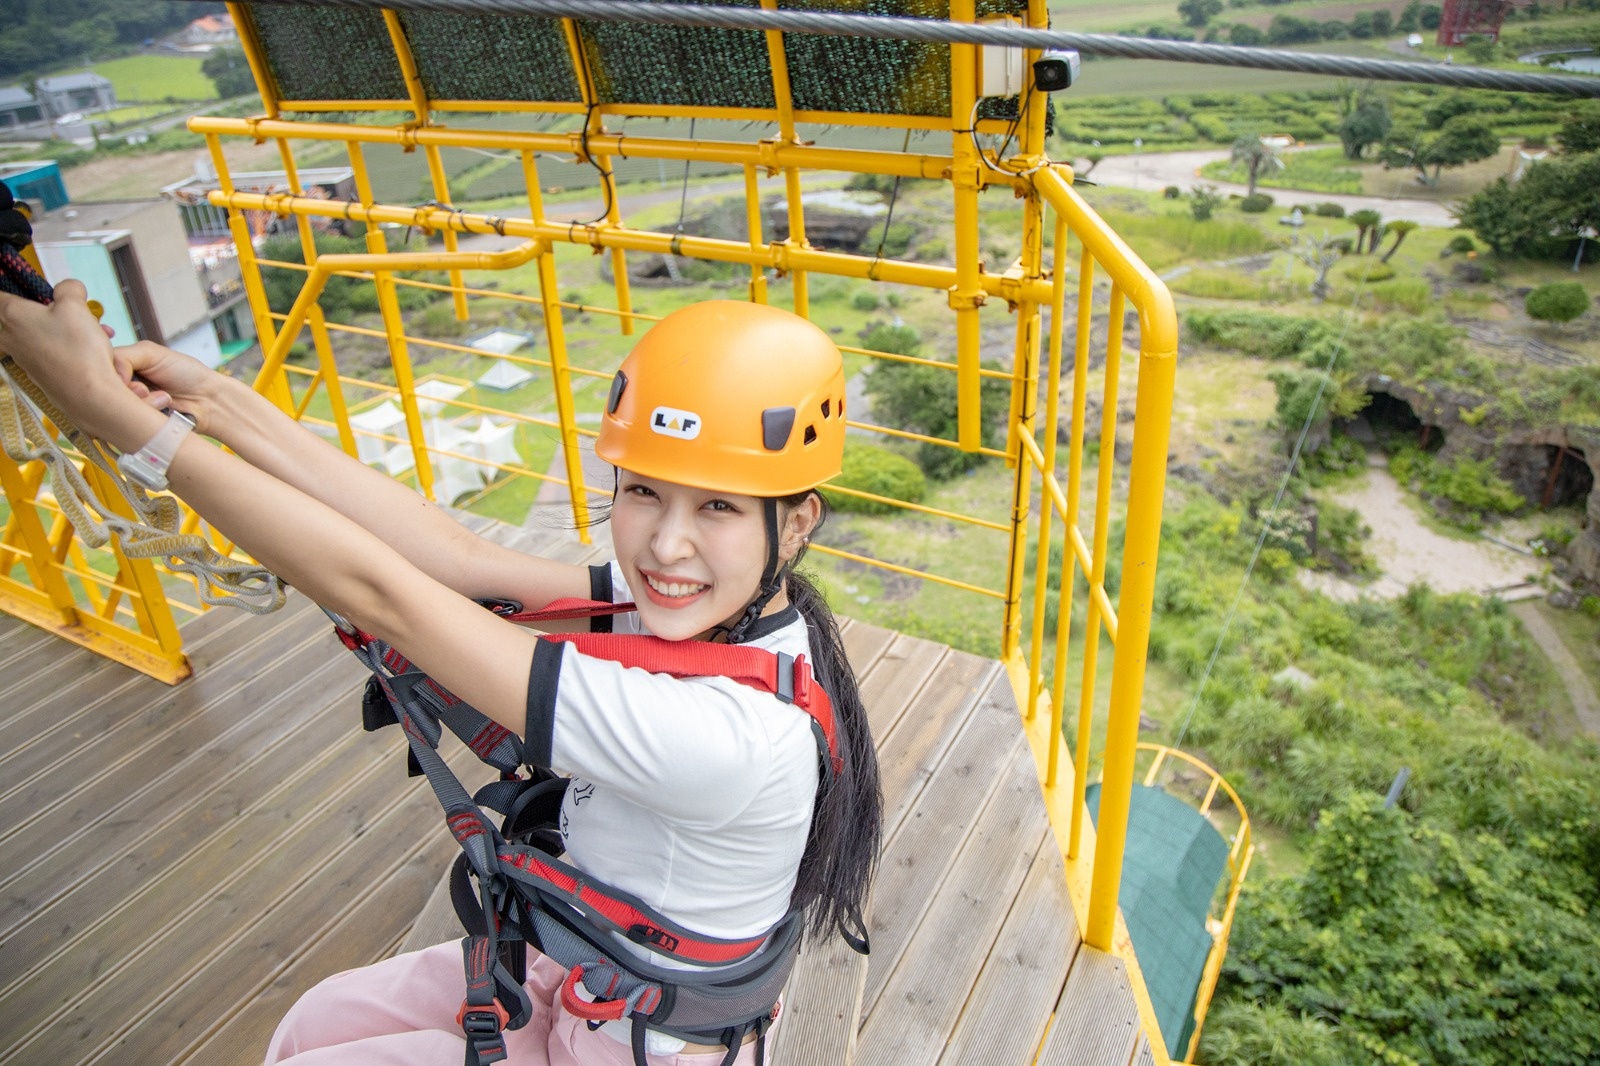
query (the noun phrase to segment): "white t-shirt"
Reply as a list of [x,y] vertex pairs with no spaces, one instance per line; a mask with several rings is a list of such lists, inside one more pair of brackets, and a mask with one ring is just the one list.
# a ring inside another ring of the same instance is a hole
[[[809,717],[801,710],[751,686],[722,677],[674,678],[587,656],[568,645],[553,644],[536,658],[529,696],[529,758],[548,753],[548,767],[573,778],[562,805],[560,825],[569,863],[642,901],[690,929],[717,938],[749,937],[766,932],[786,914],[809,831],[819,772],[818,751]],[[807,626],[791,606],[759,621],[747,646],[811,658]],[[611,602],[632,600],[618,566],[610,566]],[[613,616],[614,633],[645,633],[636,613]],[[551,687],[548,655],[560,653],[560,668]],[[656,1046],[664,1034],[650,1033],[652,1053],[670,1053],[676,1048]]]

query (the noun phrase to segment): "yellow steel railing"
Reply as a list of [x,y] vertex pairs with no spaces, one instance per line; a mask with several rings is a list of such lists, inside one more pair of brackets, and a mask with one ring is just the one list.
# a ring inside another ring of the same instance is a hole
[[[949,357],[929,359],[847,348],[852,357],[933,366],[957,378],[958,431],[951,441],[854,418],[855,431],[991,455],[1008,463],[1013,480],[1007,512],[982,516],[834,488],[993,537],[1004,571],[994,585],[819,544],[823,554],[940,584],[1001,605],[1000,652],[1018,695],[1085,943],[1124,959],[1156,1063],[1169,1062],[1117,904],[1150,626],[1177,345],[1177,320],[1167,289],[1075,191],[1070,170],[1044,156],[1045,99],[1029,93],[1014,156],[1001,160],[981,148],[972,131],[1004,127],[975,120],[975,46],[951,45],[951,114],[933,127],[949,130],[948,153],[833,147],[801,141],[783,91],[771,116],[778,136],[749,142],[621,134],[603,124],[628,108],[566,107],[582,129],[545,131],[438,126],[398,24],[387,21],[409,95],[400,125],[290,119],[285,111],[346,111],[343,101],[282,101],[243,7],[233,5],[266,112],[255,118],[197,117],[189,125],[207,138],[219,182],[210,202],[227,209],[265,360],[255,387],[289,413],[321,427],[353,456],[375,445],[405,448],[418,490],[436,496],[436,462],[475,463],[491,484],[561,485],[574,522],[582,531],[591,494],[609,495],[609,487],[584,484],[580,446],[594,431],[583,424],[575,392],[587,381],[608,379],[614,365],[572,352],[565,315],[597,313],[624,335],[659,316],[637,310],[628,285],[628,253],[700,259],[748,268],[747,297],[766,303],[774,279],[787,279],[795,311],[808,313],[811,276],[856,279],[942,292],[953,314],[955,342]],[[940,179],[951,188],[954,264],[921,263],[812,247],[805,238],[803,177],[815,171]],[[621,157],[731,164],[743,172],[745,235],[721,238],[629,227],[606,158]],[[414,333],[399,295],[409,289],[447,295],[457,320],[498,306],[538,314],[547,353],[513,356]],[[413,351],[499,359],[547,373],[537,397],[513,411],[475,398],[430,399]],[[430,442],[426,404],[555,435],[557,468],[549,472]],[[463,148],[513,153],[521,171],[528,209],[500,214],[454,208],[440,151]],[[606,212],[590,222],[560,221],[546,215],[537,163],[540,153],[593,161]],[[385,204],[375,198],[364,151],[377,144],[423,153],[433,204]],[[979,194],[991,187],[1016,195],[1022,219],[1022,253],[1001,270],[980,261]],[[556,251],[583,245],[609,259],[616,306],[601,309],[561,297]],[[285,168],[281,192],[235,189],[223,145],[226,137],[276,143]],[[299,181],[296,148],[323,152],[341,145],[354,177],[354,200],[307,196]],[[330,322],[317,301],[333,277],[373,285],[378,325]],[[305,263],[258,258],[245,211],[292,218]],[[1015,317],[1010,370],[984,368],[980,324],[1002,301]],[[984,447],[980,385],[987,379],[1008,382],[1010,397],[1004,445]],[[783,241],[763,233],[761,177],[780,178],[791,231]],[[314,229],[332,224],[365,226],[366,252],[318,255]],[[1083,794],[1096,729],[1104,729],[1099,831],[1084,822]],[[392,383],[350,371],[344,349],[381,339]],[[262,271],[304,277],[291,308],[273,312]],[[385,231],[403,227],[443,236],[439,251],[390,250]],[[362,430],[359,414],[392,399],[405,429]],[[1130,461],[1118,468],[1118,412],[1129,389],[1134,413]],[[467,271],[505,272],[531,266],[527,292],[471,279]],[[1091,356],[1103,358],[1098,425],[1087,424]],[[1113,519],[1121,519],[1120,588],[1107,589]],[[776,88],[786,76],[782,34],[766,35]],[[509,250],[471,252],[470,244],[486,237],[516,241]],[[1137,351],[1124,352],[1126,315],[1138,320]],[[953,0],[952,19],[973,20],[974,0]],[[1044,0],[1032,0],[1028,23],[1046,25]],[[1054,632],[1047,623],[1052,583],[1060,584]],[[1112,656],[1109,687],[1103,684],[1101,633]],[[1086,622],[1072,633],[1073,600],[1081,596]],[[28,543],[33,557],[64,549]],[[442,270],[443,282],[407,275]],[[575,69],[584,72],[570,24]],[[503,110],[564,110],[509,104]],[[726,118],[710,108],[684,114]]]

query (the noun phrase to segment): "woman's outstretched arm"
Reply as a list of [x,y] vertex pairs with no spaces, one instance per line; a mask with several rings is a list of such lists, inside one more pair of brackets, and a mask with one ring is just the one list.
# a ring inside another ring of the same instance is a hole
[[250,464],[330,506],[373,533],[421,569],[453,589],[472,598],[510,597],[536,609],[553,599],[588,595],[588,578],[583,569],[505,549],[466,530],[439,507],[402,484],[356,460],[302,426],[244,384],[208,368],[192,358],[148,341],[115,350],[118,365],[152,390],[152,406],[171,405],[195,418],[197,430],[220,441]]
[[[448,688],[509,729],[521,730],[534,635],[497,619],[416,566],[382,538],[310,494],[192,434],[180,446],[167,474],[173,490],[214,526],[312,599],[394,644]],[[83,286],[67,281],[57,288],[57,302],[49,308],[0,294],[0,344],[83,430],[125,452],[138,450],[165,424],[167,417],[129,387],[134,363],[117,359],[85,304]],[[583,577],[579,595],[587,592],[587,574],[576,568],[565,568]],[[364,491],[365,481],[352,478],[346,487]]]

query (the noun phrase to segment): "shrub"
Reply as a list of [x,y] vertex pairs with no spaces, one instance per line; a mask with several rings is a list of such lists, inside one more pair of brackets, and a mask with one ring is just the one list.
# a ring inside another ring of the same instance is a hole
[[1344,218],[1346,213],[1345,208],[1340,204],[1332,202],[1324,202],[1315,205],[1312,210],[1317,216],[1333,218]]
[[1215,186],[1201,182],[1192,188],[1190,196],[1190,210],[1192,218],[1197,222],[1202,222],[1210,220],[1217,205],[1222,202],[1222,197],[1218,193]]
[[1491,283],[1499,278],[1499,268],[1493,264],[1477,259],[1470,259],[1457,263],[1452,270],[1453,276],[1462,281],[1473,284],[1480,284]]
[[1358,262],[1346,267],[1342,272],[1350,280],[1369,283],[1389,280],[1394,277],[1395,273],[1394,269],[1386,264],[1378,263]]
[[1270,209],[1274,202],[1272,196],[1259,192],[1254,194],[1246,196],[1239,201],[1239,209],[1244,212],[1251,213],[1262,213]]
[[871,291],[862,291],[855,294],[852,300],[853,307],[858,310],[868,312],[878,309],[879,301],[877,294]]
[[1163,194],[1164,198],[1168,200],[1175,200],[1182,198],[1182,191],[1178,186],[1172,185],[1164,187]]
[[[921,501],[926,494],[926,479],[921,469],[910,459],[882,447],[851,442],[845,449],[842,472],[831,485],[913,503]],[[867,514],[885,514],[896,510],[892,505],[843,493],[828,493],[829,505],[839,512]]]
[[1565,323],[1582,315],[1589,309],[1590,297],[1582,285],[1575,281],[1564,281],[1539,286],[1529,293],[1525,302],[1525,309],[1529,316],[1538,320]]
[[1477,250],[1474,242],[1470,236],[1463,234],[1455,237],[1447,244],[1447,251],[1458,254],[1467,254]]

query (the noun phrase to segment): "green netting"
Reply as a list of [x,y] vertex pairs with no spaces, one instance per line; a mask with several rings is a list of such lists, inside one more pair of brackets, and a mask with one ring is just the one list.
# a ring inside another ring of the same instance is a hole
[[[580,21],[584,57],[600,103],[663,107],[772,108],[775,102],[766,36],[761,31]],[[400,16],[429,99],[489,101],[579,101],[579,82],[558,19],[413,11]],[[950,110],[949,46],[941,44],[791,33],[783,35],[794,108],[798,111],[943,116]],[[249,8],[282,98],[308,100],[405,100],[408,95],[380,12],[364,9],[327,8],[299,2],[291,5],[254,4]],[[784,8],[921,18],[949,18],[949,0],[785,0]],[[978,16],[1024,14],[1026,0],[978,0]],[[756,9],[760,0],[656,0],[665,3],[700,2]],[[985,101],[985,117],[1007,116],[1001,101]]]
[[[1195,1000],[1212,939],[1205,926],[1210,901],[1227,870],[1228,844],[1198,811],[1156,787],[1133,787],[1119,901],[1169,1054],[1181,1057],[1192,1035]],[[1098,820],[1099,784],[1086,788],[1086,804],[1092,817]]]
[[[580,27],[596,95],[601,102],[672,106],[770,108],[775,106],[765,34],[757,31],[621,23],[583,22]],[[706,0],[717,6],[758,8],[759,0]],[[657,0],[670,3],[687,3],[701,0]]]
[[580,85],[574,73],[566,37],[559,19],[410,11],[400,17],[429,100],[581,101]]
[[407,100],[408,94],[381,11],[368,9],[324,8],[301,4],[286,5],[258,4],[249,9],[281,98],[295,100]]

